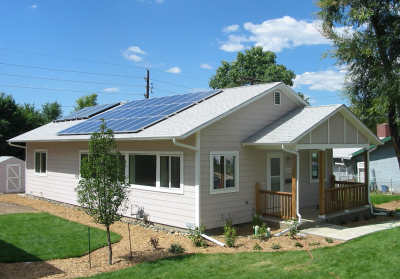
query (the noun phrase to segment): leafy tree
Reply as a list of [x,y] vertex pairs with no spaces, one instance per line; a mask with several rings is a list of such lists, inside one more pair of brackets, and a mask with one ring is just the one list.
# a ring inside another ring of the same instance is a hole
[[400,1],[382,0],[320,0],[316,3],[320,10],[317,14],[322,23],[320,32],[333,42],[333,49],[328,55],[336,59],[336,65],[348,65],[348,72],[345,79],[344,95],[349,98],[350,102],[356,113],[361,113],[363,117],[370,120],[383,115],[387,118],[394,148],[400,165],[400,141],[399,130],[400,96],[399,92],[400,86],[399,72],[400,66]]
[[127,199],[127,188],[128,184],[125,175],[125,161],[122,160],[116,144],[112,130],[106,128],[106,124],[103,119],[103,122],[100,126],[100,132],[92,134],[89,144],[89,155],[82,161],[80,172],[82,177],[76,189],[78,203],[82,206],[82,210],[92,217],[96,223],[106,226],[109,254],[108,263],[112,265],[112,249],[110,235],[110,225],[123,217],[117,213],[124,210],[124,204]]
[[221,66],[216,69],[216,74],[210,77],[209,86],[214,89],[221,88],[227,88],[246,85],[250,85],[259,83],[278,82],[283,82],[290,86],[294,85],[291,79],[295,79],[295,75],[293,71],[287,69],[285,66],[276,64],[276,54],[270,51],[263,51],[263,47],[260,46],[245,50],[245,53],[238,52],[237,58],[230,63],[226,61],[221,61]]
[[62,113],[61,104],[55,101],[51,103],[49,102],[42,106],[41,112],[44,123],[48,123],[61,117],[62,115]]
[[24,121],[24,125],[20,127],[22,131],[26,132],[36,128],[39,127],[44,124],[43,118],[41,113],[40,110],[36,109],[34,105],[35,104],[28,104],[26,103],[22,105],[19,105],[19,109],[21,113],[22,117]]
[[76,100],[76,106],[74,106],[74,111],[77,111],[86,107],[95,106],[99,105],[98,104],[97,99],[98,95],[96,94],[88,94],[90,95],[85,95],[81,97]]
[[299,92],[296,93],[306,102],[310,105],[309,101],[310,99],[310,98],[305,96],[303,93]]

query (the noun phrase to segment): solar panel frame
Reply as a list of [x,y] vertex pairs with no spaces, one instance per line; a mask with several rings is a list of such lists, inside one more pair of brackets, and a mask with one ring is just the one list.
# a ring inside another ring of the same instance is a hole
[[136,133],[180,112],[221,92],[221,90],[214,90],[210,91],[168,96],[150,99],[145,99],[128,102],[105,112],[103,115],[96,115],[83,122],[59,132],[58,135],[83,134],[90,134],[99,131],[100,119],[104,118],[106,120],[107,128],[111,129],[116,133]]

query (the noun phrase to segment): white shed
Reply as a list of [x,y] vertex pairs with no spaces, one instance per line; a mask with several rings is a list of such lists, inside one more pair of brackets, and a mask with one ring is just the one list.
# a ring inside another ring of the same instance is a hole
[[0,193],[8,193],[25,192],[25,162],[15,157],[7,156],[0,156]]

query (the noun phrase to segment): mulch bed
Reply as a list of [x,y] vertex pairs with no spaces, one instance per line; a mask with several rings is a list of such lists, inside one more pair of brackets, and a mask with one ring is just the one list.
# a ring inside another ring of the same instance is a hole
[[[253,248],[256,243],[260,244],[263,252],[275,252],[271,247],[273,243],[282,246],[278,251],[301,250],[307,253],[306,248],[295,247],[296,240],[286,235],[272,238],[264,242],[258,240],[251,237],[253,231],[250,224],[238,226],[238,238],[234,248],[223,247],[208,241],[208,248],[194,247],[185,232],[158,229],[152,226],[148,227],[137,224],[129,224],[125,222],[117,222],[112,226],[111,230],[122,235],[122,239],[117,243],[113,244],[113,265],[107,265],[108,253],[108,247],[103,247],[91,253],[91,269],[88,263],[89,259],[88,255],[76,258],[60,259],[41,262],[5,264],[0,262],[0,278],[7,279],[24,278],[28,279],[45,278],[71,278],[87,276],[133,266],[143,262],[156,260],[176,255],[167,251],[172,243],[180,243],[185,250],[185,254],[200,253],[223,253],[256,252]],[[90,217],[73,206],[67,206],[31,197],[13,194],[0,195],[0,202],[5,202],[27,206],[79,223],[104,229],[99,225],[94,223]],[[301,242],[307,245],[314,244],[309,246],[310,249],[340,244],[344,241],[336,240],[332,243],[327,243],[323,237],[309,235],[304,237]],[[159,248],[154,250],[149,242],[151,238],[159,238]],[[130,229],[132,252],[131,255],[128,231],[128,225]],[[212,236],[223,243],[222,235]],[[276,235],[280,230],[272,228],[271,233]],[[380,217],[377,217],[373,222],[380,222]]]

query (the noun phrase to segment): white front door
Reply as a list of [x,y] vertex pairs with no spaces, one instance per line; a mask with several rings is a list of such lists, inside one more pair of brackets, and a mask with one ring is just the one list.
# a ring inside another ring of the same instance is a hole
[[282,191],[283,189],[282,184],[283,186],[283,171],[282,173],[283,165],[283,154],[281,153],[268,153],[267,156],[267,189],[271,191]]
[[7,170],[6,173],[7,176],[6,181],[7,181],[6,185],[7,189],[7,192],[17,192],[21,190],[21,165],[7,165],[6,170]]

